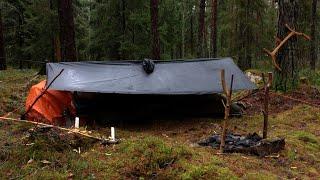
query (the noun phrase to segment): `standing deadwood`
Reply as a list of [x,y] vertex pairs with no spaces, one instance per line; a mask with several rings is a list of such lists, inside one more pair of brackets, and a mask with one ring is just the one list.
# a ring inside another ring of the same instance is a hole
[[211,0],[211,57],[217,58],[217,25],[218,11],[218,0]]
[[199,22],[198,39],[197,55],[198,57],[202,57],[204,56],[204,52],[205,48],[204,45],[205,37],[204,39],[205,33],[205,14],[206,0],[200,0],[199,9]]
[[311,36],[312,38],[310,50],[310,65],[312,70],[314,70],[316,69],[317,53],[317,34],[317,15],[317,1],[319,0],[313,0],[312,6],[311,27]]
[[160,40],[158,28],[158,10],[159,0],[150,0],[150,4],[151,22],[151,29],[152,43],[151,41],[152,47],[152,59],[157,60],[161,59],[160,58]]
[[6,68],[6,62],[5,47],[4,37],[3,32],[3,28],[2,15],[1,8],[0,10],[0,70],[6,70],[7,66]]
[[268,82],[266,82],[265,75],[263,72],[262,76],[264,84],[264,110],[262,111],[263,113],[264,118],[263,131],[263,139],[265,139],[267,138],[268,124],[269,107],[269,92],[272,85],[273,75],[270,71],[268,74]]
[[[287,43],[279,50],[276,60],[282,70],[283,71],[275,70],[275,77],[274,84],[276,90],[281,90],[286,91],[291,88],[296,88],[298,81],[298,61],[297,42],[297,38],[298,37],[294,36],[289,39]],[[293,29],[296,29],[298,23],[299,7],[299,3],[302,3],[298,0],[279,0],[278,3],[279,16],[278,17],[278,29],[277,38],[284,39],[290,31],[286,25],[287,25]]]
[[62,60],[67,61],[77,61],[77,56],[75,40],[75,29],[73,11],[73,5],[72,0],[58,0],[58,11],[59,15],[60,31],[61,54],[61,56]]
[[221,70],[221,81],[224,93],[226,97],[226,104],[223,100],[222,102],[225,109],[225,114],[223,124],[223,128],[221,136],[220,153],[223,153],[224,151],[226,135],[227,127],[228,126],[227,122],[229,117],[232,100],[232,91],[233,85],[234,75],[232,75],[231,80],[231,82],[230,89],[227,88],[225,77],[225,69]]

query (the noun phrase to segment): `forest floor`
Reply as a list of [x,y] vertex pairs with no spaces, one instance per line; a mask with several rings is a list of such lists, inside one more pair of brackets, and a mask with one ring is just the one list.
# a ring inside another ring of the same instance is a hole
[[[269,133],[270,138],[279,137],[284,137],[286,141],[285,149],[281,153],[271,157],[259,157],[241,154],[231,154],[219,155],[217,150],[209,147],[197,147],[195,143],[221,131],[220,125],[221,119],[188,119],[171,121],[159,120],[145,124],[125,126],[117,129],[117,136],[122,140],[120,144],[109,146],[104,146],[97,142],[67,134],[58,130],[39,130],[33,125],[8,121],[0,121],[0,179],[122,179],[319,179],[320,175],[320,109],[281,97],[271,95],[271,112]],[[35,75],[35,71],[25,71],[10,70],[0,73],[0,115],[5,114],[24,104],[25,96],[28,91],[26,81]],[[235,133],[246,134],[256,132],[261,134],[263,120],[260,112],[262,95],[258,93],[243,101],[250,107],[244,117],[231,119],[232,129]],[[305,88],[286,94],[316,104],[320,102],[320,92],[315,88]],[[93,134],[111,134],[108,127],[100,127],[92,131]],[[13,116],[22,112],[22,110],[18,110]]]

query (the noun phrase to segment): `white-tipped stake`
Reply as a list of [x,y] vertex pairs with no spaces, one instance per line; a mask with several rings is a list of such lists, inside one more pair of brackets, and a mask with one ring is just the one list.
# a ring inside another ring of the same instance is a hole
[[111,127],[111,141],[115,141],[116,140],[115,137],[115,128],[113,127]]
[[78,129],[79,127],[80,120],[79,117],[76,117],[75,120],[75,128]]

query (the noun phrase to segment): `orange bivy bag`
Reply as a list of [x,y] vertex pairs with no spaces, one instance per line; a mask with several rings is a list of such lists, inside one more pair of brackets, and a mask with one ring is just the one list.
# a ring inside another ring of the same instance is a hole
[[[43,95],[34,105],[26,115],[27,120],[39,122],[43,122],[55,125],[65,125],[66,121],[64,114],[64,112],[68,112],[72,115],[75,115],[76,110],[72,102],[72,93],[70,92],[51,90],[47,90]],[[45,89],[46,82],[45,80],[35,85],[31,88],[27,98],[25,107],[27,111],[38,97],[42,94]]]

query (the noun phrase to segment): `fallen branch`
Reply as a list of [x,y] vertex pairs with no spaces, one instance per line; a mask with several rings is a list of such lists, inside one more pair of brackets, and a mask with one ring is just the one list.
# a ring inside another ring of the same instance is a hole
[[15,119],[13,118],[0,117],[0,120],[7,121],[19,122],[37,125],[48,127],[56,128],[57,129],[71,133],[77,134],[88,138],[94,139],[100,141],[105,141],[105,139],[89,135],[81,132],[77,130],[64,128],[62,127],[51,125],[43,123],[31,121]]
[[29,112],[35,104],[47,91],[56,79],[63,73],[64,69],[62,69],[55,77],[48,85],[43,91],[35,100],[28,108],[25,113],[21,116],[23,120],[24,118],[25,120],[25,117]]

